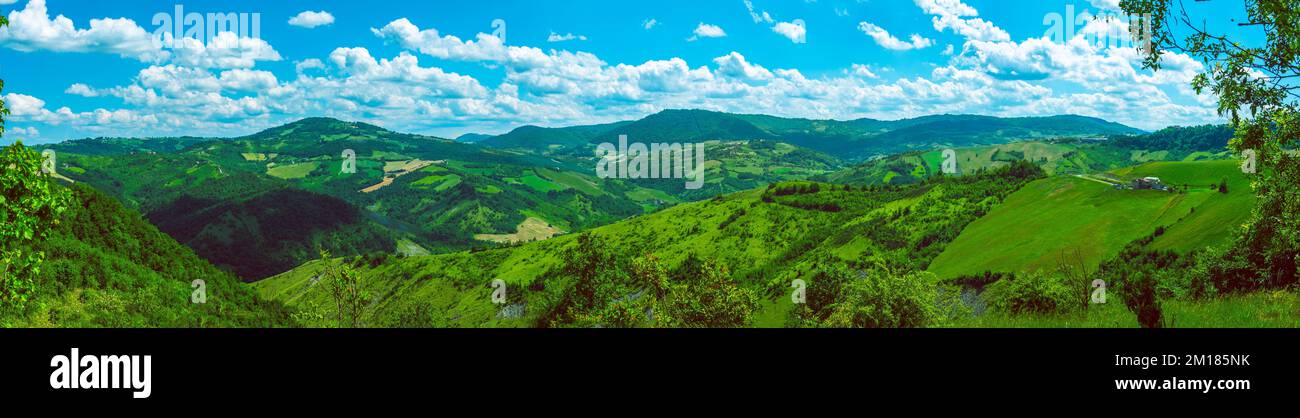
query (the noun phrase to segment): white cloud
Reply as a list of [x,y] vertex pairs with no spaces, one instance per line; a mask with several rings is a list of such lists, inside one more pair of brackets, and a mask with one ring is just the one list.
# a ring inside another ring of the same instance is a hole
[[50,19],[45,0],[31,0],[22,11],[14,11],[9,14],[11,25],[0,29],[0,45],[16,50],[27,52],[41,50],[79,53],[104,52],[155,64],[169,61],[181,65],[209,68],[250,68],[258,61],[277,61],[281,56],[265,40],[239,36],[232,32],[222,32],[207,42],[192,38],[173,39],[173,35],[169,32],[156,37],[130,19],[91,19],[89,29],[78,29],[72,20],[62,15]]
[[8,17],[11,25],[0,29],[0,45],[16,50],[26,52],[41,50],[60,52],[103,52],[148,62],[155,62],[165,59],[168,55],[151,34],[131,20],[123,18],[111,19],[90,19],[88,30],[76,28],[72,20],[62,15],[50,19],[45,0],[31,0],[22,11],[11,11]]
[[748,63],[745,57],[737,52],[734,51],[727,55],[713,59],[718,66],[718,74],[751,83],[763,83],[773,78],[772,72],[761,66]]
[[935,15],[948,15],[960,17],[971,17],[978,16],[978,11],[972,7],[963,3],[961,0],[915,0],[915,2],[925,13]]
[[75,83],[66,89],[64,93],[74,95],[85,97],[97,97],[98,93],[92,88],[82,83]]
[[1121,11],[1120,4],[1120,0],[1088,0],[1094,7],[1105,10],[1110,11]]
[[587,37],[583,35],[575,35],[571,33],[560,35],[554,32],[551,32],[547,39],[547,42],[555,43],[556,42],[562,42],[574,40],[586,41]]
[[[403,47],[417,50],[422,53],[439,58],[476,61],[505,61],[517,56],[511,51],[519,47],[506,47],[501,39],[491,35],[479,33],[475,40],[463,41],[459,38],[451,35],[443,36],[435,29],[421,30],[406,18],[393,21],[379,29],[371,29],[375,35],[388,40],[394,40]],[[538,54],[543,53],[537,49]]]
[[858,29],[863,32],[873,39],[878,45],[889,50],[902,51],[927,48],[933,45],[933,41],[916,34],[911,35],[910,41],[903,41],[893,36],[886,30],[876,25],[865,21],[859,23]]
[[308,28],[313,28],[332,24],[335,20],[333,15],[324,11],[304,11],[288,19],[288,24],[299,27]]
[[315,69],[324,69],[325,67],[324,63],[320,60],[315,58],[310,58],[297,62],[295,65],[295,70],[299,73],[303,73],[308,70]]
[[744,0],[744,3],[751,17],[755,23],[772,23],[775,21],[768,12],[764,11],[760,12],[756,11],[756,10],[751,0]]
[[797,44],[806,43],[806,30],[804,21],[800,19],[796,19],[791,22],[780,22],[773,26],[772,30],[788,38],[793,42]]
[[38,129],[34,127],[15,127],[7,129],[6,133],[12,136],[24,136],[30,138],[35,138],[40,137],[40,133]]
[[17,117],[38,115],[44,109],[45,103],[43,100],[32,96],[14,93],[9,93],[4,95],[4,100],[13,117]]
[[271,72],[259,70],[234,69],[225,71],[220,74],[219,80],[223,89],[232,91],[251,92],[258,92],[273,89],[279,84],[275,76]]
[[644,20],[642,24],[642,27],[647,30],[654,28],[655,26],[659,24],[659,22],[655,19],[653,18],[649,18],[651,19]]
[[[177,62],[145,68],[128,85],[99,89],[76,83],[66,93],[118,98],[129,109],[49,110],[40,98],[11,94],[5,97],[15,109],[14,124],[69,124],[90,133],[156,135],[203,131],[215,134],[241,133],[308,115],[325,115],[373,122],[396,130],[422,132],[454,125],[504,131],[521,124],[564,125],[607,122],[635,118],[666,108],[695,108],[796,117],[849,119],[863,117],[890,119],[940,113],[977,113],[1003,117],[1071,113],[1097,116],[1152,130],[1171,124],[1204,123],[1217,120],[1212,102],[1188,95],[1185,79],[1200,70],[1199,63],[1171,54],[1167,72],[1153,73],[1141,69],[1139,57],[1127,48],[1100,48],[1081,39],[1058,45],[1033,39],[1017,42],[968,39],[947,64],[921,76],[881,79],[890,69],[862,64],[809,77],[796,68],[765,67],[735,52],[692,66],[683,58],[669,57],[637,63],[608,63],[592,53],[507,45],[494,36],[478,33],[465,39],[417,27],[407,19],[399,19],[371,32],[405,50],[388,59],[376,58],[365,48],[337,48],[326,57],[304,59],[295,63],[296,78],[283,80],[248,66],[202,68]],[[443,60],[474,62],[503,73],[495,86],[485,86],[473,77],[421,65],[417,53]],[[967,21],[978,13],[960,1],[933,1],[924,6]],[[931,46],[933,42],[918,36],[898,44]]]
[[426,95],[440,97],[475,97],[487,95],[486,89],[473,77],[446,72],[439,68],[428,68],[419,66],[417,57],[404,52],[391,60],[387,59],[375,60],[366,48],[338,48],[331,53],[329,58],[336,66],[350,74],[355,80],[404,84],[409,88]]
[[699,24],[693,32],[694,35],[687,40],[692,42],[701,38],[719,38],[727,36],[724,30],[718,26],[700,22]]
[[221,32],[213,39],[206,43],[192,38],[181,38],[175,42],[173,62],[182,65],[205,68],[252,68],[257,61],[279,61],[282,57],[270,44],[261,39],[249,37],[242,37],[232,32]]
[[932,22],[935,29],[941,32],[950,29],[954,32],[970,40],[991,41],[1007,41],[1011,39],[1009,33],[989,22],[979,18],[977,10],[959,0],[913,0],[925,13],[933,15]]
[[851,65],[851,73],[857,76],[870,79],[876,79],[880,77],[874,72],[870,68],[870,66],[863,64],[855,64],[857,63]]

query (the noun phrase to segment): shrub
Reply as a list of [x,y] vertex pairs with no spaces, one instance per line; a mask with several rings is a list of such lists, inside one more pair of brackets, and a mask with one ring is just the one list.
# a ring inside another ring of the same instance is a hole
[[1124,301],[1127,308],[1137,316],[1138,323],[1145,328],[1163,328],[1163,314],[1161,304],[1157,296],[1158,281],[1156,275],[1143,271],[1133,271],[1119,277],[1116,281],[1115,291]]
[[1034,313],[1041,314],[1063,313],[1078,305],[1076,301],[1076,294],[1067,281],[1059,277],[1036,271],[1035,272],[1016,275],[989,285],[984,295],[990,308],[1002,312],[1014,314]]
[[933,285],[933,275],[927,272],[917,272],[898,274],[886,268],[879,267],[860,274],[841,288],[838,300],[830,309],[830,314],[823,325],[829,327],[882,328],[906,328],[938,325],[945,319],[936,305],[937,294]]

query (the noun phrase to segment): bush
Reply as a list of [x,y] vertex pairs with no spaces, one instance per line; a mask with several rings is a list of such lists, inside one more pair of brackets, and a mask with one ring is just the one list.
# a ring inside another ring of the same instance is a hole
[[1138,323],[1145,328],[1163,328],[1163,314],[1161,304],[1157,296],[1157,289],[1159,282],[1154,274],[1142,271],[1134,271],[1119,277],[1116,281],[1115,291],[1124,301],[1127,308],[1137,316]]
[[901,328],[924,327],[942,324],[947,319],[936,303],[936,294],[933,275],[927,272],[917,272],[898,274],[885,268],[877,268],[859,274],[841,288],[837,302],[830,307],[830,314],[822,326],[845,328]]
[[1040,314],[1052,314],[1066,312],[1077,305],[1077,292],[1073,290],[1067,281],[1059,277],[1037,271],[1009,277],[988,286],[984,295],[990,309],[1011,314],[1035,313]]

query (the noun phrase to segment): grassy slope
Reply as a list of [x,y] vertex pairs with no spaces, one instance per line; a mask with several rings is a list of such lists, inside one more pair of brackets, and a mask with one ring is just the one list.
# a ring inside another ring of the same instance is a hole
[[[1122,177],[1158,176],[1170,184],[1180,185],[1186,183],[1193,185],[1185,195],[1154,191],[1116,190],[1103,184],[1071,177],[1055,177],[1034,182],[1013,195],[987,216],[973,223],[929,267],[941,279],[990,271],[1017,271],[1054,268],[1063,251],[1079,250],[1089,263],[1095,264],[1118,253],[1125,244],[1150,234],[1159,226],[1167,227],[1166,235],[1152,244],[1157,248],[1185,251],[1225,243],[1234,229],[1246,219],[1253,201],[1247,180],[1232,161],[1162,162],[1114,171]],[[1224,195],[1208,189],[1209,184],[1228,178],[1230,194]]]

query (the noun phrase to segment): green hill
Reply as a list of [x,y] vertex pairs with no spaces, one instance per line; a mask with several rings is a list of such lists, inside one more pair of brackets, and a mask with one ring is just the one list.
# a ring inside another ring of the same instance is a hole
[[[1127,244],[1163,228],[1165,233],[1150,245],[1156,248],[1185,251],[1223,244],[1230,240],[1236,228],[1248,218],[1254,197],[1247,180],[1234,160],[1198,162],[1161,162],[1113,171],[1114,175],[1124,179],[1154,176],[1179,189],[1187,184],[1187,191],[1175,193],[1150,190],[1120,190],[1098,181],[1075,177],[1060,176],[1036,181],[1008,197],[1004,203],[979,220],[972,223],[929,267],[941,279],[992,272],[1016,272],[1055,268],[1066,253],[1078,252],[1092,265],[1115,256]],[[1219,193],[1217,184],[1227,179],[1229,194]]]
[[[49,239],[35,247],[47,253],[34,296],[23,310],[0,310],[0,327],[269,327],[290,325],[289,312],[281,303],[263,300],[232,275],[214,267],[113,199],[85,186],[70,186],[74,200]],[[206,304],[196,304],[191,301],[193,280],[205,281],[207,296]]]
[[[1192,161],[1230,158],[1226,146],[1233,133],[1227,126],[1203,126],[1199,127],[1175,127],[1144,135],[1111,135],[1104,138],[1078,138],[1066,137],[1029,141],[1020,141],[993,145],[955,148],[959,173],[1006,165],[1016,160],[1026,160],[1041,165],[1050,174],[1084,174],[1113,170],[1154,161]],[[908,184],[939,173],[942,160],[941,146],[929,150],[908,152],[866,162],[828,174],[821,180],[851,184]]]
[[[756,326],[781,326],[790,305],[784,291],[790,282],[827,263],[867,264],[879,262],[922,269],[968,224],[997,205],[999,200],[1042,173],[1030,165],[1020,165],[989,173],[957,178],[940,178],[921,184],[891,189],[864,189],[805,182],[790,182],[686,204],[588,231],[619,264],[650,253],[672,268],[692,256],[718,263],[729,270],[729,278],[768,297]],[[366,307],[365,322],[373,326],[542,326],[556,303],[574,292],[572,278],[562,273],[564,254],[576,245],[577,235],[572,235],[503,249],[406,258],[360,258],[352,261],[377,297]],[[320,266],[316,262],[253,284],[264,295],[307,311],[329,312],[334,308],[324,288],[318,285]],[[509,285],[509,306],[492,306],[490,282],[498,278]]]
[[339,199],[307,191],[289,188],[274,188],[245,196],[223,196],[213,197],[187,194],[148,215],[149,221],[217,266],[229,269],[245,280],[256,280],[288,270],[316,257],[318,247],[340,254],[392,253],[395,249],[395,239],[380,225],[370,220],[364,212]]
[[742,115],[702,110],[673,109],[660,112],[635,121],[603,125],[562,128],[525,127],[482,142],[487,146],[522,149],[538,153],[574,152],[590,154],[586,147],[601,142],[616,142],[619,135],[628,135],[630,142],[696,142],[712,140],[774,140],[822,152],[843,160],[859,160],[870,157],[944,146],[964,147],[1068,136],[1098,136],[1140,134],[1140,130],[1094,118],[1075,116],[1008,118],[968,115],[938,115],[892,121],[861,119],[847,121],[786,118],[764,115]]
[[[390,242],[379,246],[369,222],[357,222],[358,216],[336,216],[309,208],[325,208],[334,213],[359,213],[383,227],[411,253],[455,251],[494,243],[476,240],[474,236],[513,233],[527,218],[538,218],[567,232],[601,225],[678,202],[678,198],[621,181],[603,183],[583,167],[581,172],[546,157],[502,151],[430,137],[396,133],[372,125],[314,117],[244,137],[200,142],[175,152],[143,153],[118,149],[126,154],[76,154],[85,147],[69,146],[59,154],[59,171],[76,181],[92,185],[141,211],[214,262],[234,268],[244,278],[257,279],[289,269],[312,257],[309,249],[325,236],[342,234],[356,237],[347,244],[332,248],[341,256],[394,248]],[[258,219],[288,209],[303,211],[309,231],[272,232],[304,225],[289,218]],[[309,198],[279,190],[278,197],[250,200],[252,195],[288,188],[320,194]],[[357,173],[342,173],[343,150],[355,151]],[[258,245],[231,245],[235,236],[252,239]],[[356,209],[341,209],[337,203],[342,201]],[[305,201],[321,203],[287,207]],[[340,222],[331,226],[316,221]]]

